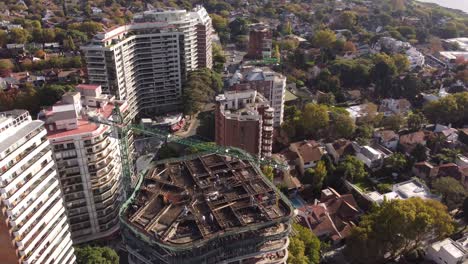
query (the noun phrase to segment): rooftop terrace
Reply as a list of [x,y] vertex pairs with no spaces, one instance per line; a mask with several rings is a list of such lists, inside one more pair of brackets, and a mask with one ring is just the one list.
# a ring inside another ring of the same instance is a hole
[[[155,163],[147,171],[142,184],[133,202],[124,213],[124,219],[132,226],[160,243],[183,246],[198,241],[209,240],[214,237],[224,235],[230,231],[239,232],[249,229],[261,230],[266,224],[291,216],[292,208],[273,188],[272,184],[268,182],[250,162],[215,154],[208,154],[185,160]],[[261,232],[269,232],[267,228]]]

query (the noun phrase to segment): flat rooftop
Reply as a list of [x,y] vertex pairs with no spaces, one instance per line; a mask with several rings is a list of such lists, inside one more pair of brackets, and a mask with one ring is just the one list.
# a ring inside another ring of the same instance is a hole
[[180,246],[224,235],[229,231],[240,232],[253,229],[258,230],[292,216],[292,208],[276,191],[273,187],[250,162],[216,154],[206,154],[183,160],[153,163],[149,167],[135,198],[125,211],[125,218],[128,223],[144,234],[161,243]]

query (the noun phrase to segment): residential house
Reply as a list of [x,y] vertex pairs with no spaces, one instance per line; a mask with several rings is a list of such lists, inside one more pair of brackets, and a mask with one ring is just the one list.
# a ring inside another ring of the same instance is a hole
[[367,103],[365,104],[357,105],[346,108],[346,111],[348,111],[351,117],[355,123],[358,123],[363,120],[370,115],[376,114],[374,110],[374,109],[377,110],[377,108],[375,104],[371,103]]
[[292,151],[288,148],[289,149],[285,149],[278,153],[272,155],[272,159],[282,164],[287,164],[289,172],[291,175],[298,176],[297,166],[297,162],[295,161],[299,160],[299,156],[297,152]]
[[315,167],[318,161],[320,161],[322,157],[325,153],[325,149],[320,144],[313,140],[306,140],[298,142],[291,143],[289,149],[291,151],[296,153],[298,157],[296,160],[296,164],[298,168],[299,173],[303,176],[306,169]]
[[80,69],[74,69],[70,70],[67,70],[59,71],[57,75],[58,80],[61,82],[68,82],[72,81],[79,80],[79,79],[81,75],[82,77],[83,73]]
[[395,151],[397,148],[399,140],[399,135],[395,132],[392,130],[382,130],[374,133],[374,137],[375,137],[378,143],[390,150]]
[[353,144],[354,147],[356,151],[356,158],[360,160],[370,169],[378,169],[382,167],[383,165],[384,159],[389,156],[392,152],[385,152],[381,150],[374,146],[373,147],[369,146],[360,146],[356,144]]
[[350,235],[351,229],[355,224],[361,212],[352,194],[347,194],[341,195],[332,188],[323,189],[319,203],[318,201],[313,205],[306,205],[298,209],[298,215],[300,220],[300,224],[310,229],[315,235],[324,240],[330,240],[333,244],[337,244]]
[[454,163],[450,163],[442,164],[438,166],[431,164],[427,162],[419,162],[414,164],[412,170],[415,176],[430,182],[438,178],[443,177],[451,177],[455,179],[461,183],[466,188],[468,188],[468,166],[464,165],[463,161],[457,159],[458,162],[460,162],[460,165]]
[[441,198],[431,193],[428,187],[418,180],[419,179],[414,178],[413,179],[393,185],[392,187],[392,191],[384,194],[380,194],[379,192],[375,191],[365,194],[364,197],[370,201],[375,203],[380,204],[385,200],[389,201],[395,199],[408,199],[414,197],[418,197],[424,199],[434,199],[438,200]]
[[458,166],[457,164],[453,163],[446,163],[448,164],[443,164],[439,166],[438,167],[438,172],[437,177],[451,177],[459,181],[466,188],[468,188],[468,167],[466,166]]
[[379,107],[379,112],[383,112],[384,116],[399,115],[406,115],[411,109],[411,103],[406,99],[383,99]]
[[460,239],[456,241],[452,240],[451,238],[447,238],[441,241],[436,242],[429,246],[426,250],[426,259],[430,260],[438,264],[462,264],[468,262],[468,234],[464,234],[466,235]]
[[425,146],[427,142],[426,138],[426,134],[422,131],[416,131],[418,132],[408,133],[410,134],[401,135],[399,141],[399,145],[403,151],[404,152],[408,154],[419,144]]
[[334,143],[329,143],[325,144],[325,147],[328,154],[332,159],[335,164],[338,164],[340,160],[341,160],[347,155],[354,155],[355,151],[353,147],[353,145],[351,141],[344,139],[339,139],[332,142]]
[[424,162],[418,162],[413,165],[412,169],[412,173],[419,178],[426,180],[432,179],[433,178],[437,176],[438,171],[438,167],[433,165],[426,161],[422,161]]

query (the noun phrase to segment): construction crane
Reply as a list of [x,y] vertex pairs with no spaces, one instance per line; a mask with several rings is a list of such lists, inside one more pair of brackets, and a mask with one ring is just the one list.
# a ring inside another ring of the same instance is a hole
[[279,163],[272,159],[263,158],[258,158],[239,150],[239,149],[229,147],[225,147],[213,144],[205,144],[209,142],[177,136],[163,130],[155,128],[148,129],[141,125],[135,125],[125,121],[118,105],[115,106],[112,112],[112,120],[99,115],[94,115],[88,116],[88,120],[91,122],[108,126],[114,129],[114,136],[118,139],[122,166],[123,183],[126,190],[127,198],[132,185],[133,165],[130,157],[128,137],[130,131],[136,132],[158,138],[159,139],[167,143],[172,142],[191,147],[196,147],[204,151],[233,157],[242,160],[247,160],[255,164],[263,166],[270,166],[279,169],[285,169],[289,166]]

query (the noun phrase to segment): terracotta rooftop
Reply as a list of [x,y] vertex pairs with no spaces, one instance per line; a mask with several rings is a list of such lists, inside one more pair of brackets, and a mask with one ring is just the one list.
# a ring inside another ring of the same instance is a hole
[[296,142],[291,144],[291,150],[293,151],[297,151],[298,155],[303,159],[304,163],[305,163],[313,161],[317,161],[321,159],[323,155],[323,151],[320,147],[320,144],[313,140],[307,140],[309,141],[304,141]]
[[93,90],[98,89],[100,85],[88,84],[80,84],[76,86],[76,88],[81,89],[89,90]]
[[299,208],[300,212],[299,216],[302,218],[303,225],[310,228],[318,236],[327,236],[336,241],[340,240],[346,237],[350,234],[351,227],[354,225],[354,221],[360,213],[360,210],[353,196],[350,194],[341,195],[331,188],[329,188],[322,191],[322,197],[319,204],[313,205],[307,205],[301,208]]
[[[89,133],[94,131],[101,127],[102,130],[105,130],[105,127],[101,125],[98,125],[89,121],[87,117],[82,115],[78,119],[78,126],[76,129],[68,130],[60,130],[48,131],[48,138],[52,139],[64,137],[79,134]],[[113,104],[107,104],[106,106],[97,110],[103,117],[108,118],[112,113],[114,106]],[[58,113],[51,113],[49,110],[46,114],[52,117]]]
[[426,137],[425,133],[422,131],[418,131],[409,134],[403,135],[400,136],[400,144],[414,145],[424,142]]
[[398,139],[399,135],[392,130],[382,130],[377,132],[376,131],[376,136],[377,135],[385,142],[386,142],[390,141],[394,139]]

